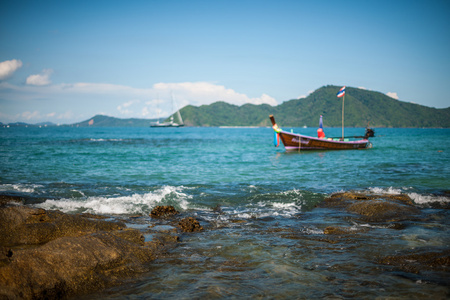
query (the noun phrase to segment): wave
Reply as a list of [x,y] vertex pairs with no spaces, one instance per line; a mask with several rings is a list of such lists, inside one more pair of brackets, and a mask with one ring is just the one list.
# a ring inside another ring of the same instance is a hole
[[[311,208],[315,204],[323,199],[324,195],[296,189],[286,191],[282,191],[274,193],[264,193],[260,194],[253,190],[242,202],[235,206],[229,207],[220,207],[223,213],[222,218],[254,219],[272,217],[293,217],[303,210]],[[249,186],[250,189],[255,187]]]
[[50,199],[34,206],[46,209],[57,209],[67,213],[87,213],[111,215],[125,214],[149,214],[152,208],[159,205],[172,205],[178,209],[185,210],[189,208],[189,200],[192,196],[183,193],[183,187],[168,186],[164,186],[152,192],[141,194],[135,194],[127,196],[113,197],[103,197],[93,196],[82,199],[78,198],[65,198],[56,200]]
[[17,184],[1,184],[0,187],[0,191],[3,192],[9,192],[14,191],[12,192],[29,193],[35,193],[37,189],[44,187],[42,185],[34,184],[23,184],[19,183]]
[[413,188],[396,188],[392,187],[386,188],[372,187],[368,189],[371,193],[378,194],[405,194],[409,196],[416,204],[421,205],[426,205],[435,203],[445,205],[450,203],[450,198],[446,196],[441,195],[427,194],[423,194],[411,191]]

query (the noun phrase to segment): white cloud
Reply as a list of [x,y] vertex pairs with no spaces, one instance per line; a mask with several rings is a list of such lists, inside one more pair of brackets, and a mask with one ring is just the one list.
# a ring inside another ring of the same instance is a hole
[[140,100],[133,100],[126,102],[118,106],[117,109],[122,115],[132,115],[133,113],[133,111],[129,109],[128,108],[133,105],[136,104],[140,103]]
[[394,99],[398,100],[399,98],[396,92],[389,92],[387,93],[386,94],[386,95]]
[[45,69],[40,73],[42,74],[30,75],[26,80],[26,84],[30,85],[41,86],[49,85],[51,83],[50,78],[50,76],[53,72],[53,70],[49,69]]
[[0,63],[0,80],[3,80],[8,78],[18,69],[22,66],[22,62],[20,60],[12,59],[14,60],[9,60],[1,62]]
[[277,105],[277,101],[273,98],[266,94],[263,94],[259,97],[251,98],[244,94],[236,92],[232,89],[226,88],[224,86],[206,82],[186,82],[182,83],[156,83],[153,87],[156,91],[163,92],[170,92],[172,91],[177,102],[181,100],[183,106],[188,104],[199,105],[210,104],[217,101],[224,101],[230,103],[230,104],[241,105],[248,103],[255,104],[262,104]]
[[297,99],[304,99],[305,98],[315,91],[316,90],[312,90],[308,91],[307,95],[302,95],[297,97]]
[[[97,114],[101,113],[112,116],[125,117],[148,118],[165,117],[187,105],[201,106],[210,104],[219,101],[223,101],[236,105],[242,105],[247,103],[256,104],[267,104],[275,106],[279,103],[273,98],[264,93],[257,97],[252,97],[221,85],[207,82],[158,83],[148,88],[136,88],[129,86],[111,84],[97,83],[51,84],[48,76],[45,81],[45,76],[37,77],[33,84],[48,82],[43,86],[31,85],[17,86],[4,82],[0,82],[0,97],[8,97],[14,94],[15,103],[16,119],[27,120],[32,117],[31,113],[18,116],[19,112],[37,110],[42,111],[41,120],[35,121],[54,121],[59,120],[64,123],[64,119],[69,123],[87,119]],[[40,75],[50,75],[51,71],[45,71]],[[6,115],[0,116],[2,120],[6,119]],[[13,118],[13,112],[9,110],[9,114]],[[172,106],[171,93],[174,100]],[[46,103],[43,107],[41,103]],[[52,116],[48,114],[56,113]]]
[[35,111],[31,112],[30,111],[26,111],[21,114],[21,117],[26,120],[34,120],[41,119],[41,115],[39,111]]

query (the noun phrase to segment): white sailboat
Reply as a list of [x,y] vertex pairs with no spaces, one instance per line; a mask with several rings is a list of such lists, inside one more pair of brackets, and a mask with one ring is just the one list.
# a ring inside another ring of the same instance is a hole
[[[173,114],[170,117],[169,121],[160,123],[158,117],[158,121],[157,122],[150,125],[150,127],[183,127],[184,125],[184,123],[179,110],[177,108],[177,111]],[[174,115],[176,115],[178,119],[177,122],[174,122]],[[172,98],[172,110],[174,105],[173,95]]]

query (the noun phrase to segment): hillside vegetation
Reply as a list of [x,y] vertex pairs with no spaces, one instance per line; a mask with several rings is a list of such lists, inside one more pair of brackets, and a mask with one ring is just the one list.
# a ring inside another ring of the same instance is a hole
[[[328,85],[318,89],[305,98],[287,101],[275,107],[268,105],[254,105],[248,104],[241,106],[232,105],[224,102],[219,102],[198,107],[188,105],[180,111],[187,126],[271,126],[268,114],[274,114],[278,123],[283,126],[300,127],[305,125],[309,127],[317,127],[320,114],[324,119],[324,127],[341,127],[342,111],[342,98],[337,98],[336,94],[340,87]],[[345,104],[345,127],[365,127],[368,123],[374,127],[450,127],[450,108],[438,109],[396,100],[382,93],[350,87],[346,87]]]
[[[289,100],[275,107],[266,104],[258,105],[247,104],[238,106],[219,101],[208,105],[203,105],[198,107],[190,105],[184,107],[180,111],[186,126],[203,126],[207,127],[228,126],[272,126],[268,115],[273,114],[280,126],[291,127],[318,127],[319,116],[323,115],[324,127],[340,127],[342,115],[342,98],[337,98],[336,94],[340,87],[328,85],[318,89],[305,98]],[[369,125],[373,127],[435,127],[450,128],[450,108],[438,109],[412,103],[396,100],[382,93],[350,87],[346,87],[345,102],[345,127],[365,127]],[[102,115],[98,115],[82,122],[64,126],[91,127],[148,127],[152,123],[156,122],[156,119],[122,119]],[[12,126],[43,126],[44,123],[32,125],[23,123],[8,124]],[[54,124],[45,124],[45,126],[54,126]],[[7,124],[0,124],[0,126],[6,126]]]

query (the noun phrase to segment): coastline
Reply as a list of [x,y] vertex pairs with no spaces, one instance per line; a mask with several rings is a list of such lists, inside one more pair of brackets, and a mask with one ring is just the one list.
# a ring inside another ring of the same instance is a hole
[[[224,225],[219,225],[210,219],[200,218],[200,222],[188,213],[181,213],[169,206],[156,206],[148,215],[116,216],[113,221],[105,216],[86,214],[70,214],[22,205],[23,198],[18,197],[2,196],[0,200],[0,244],[1,248],[0,269],[0,297],[8,299],[57,299],[83,295],[95,295],[112,286],[119,286],[130,280],[148,276],[156,259],[170,256],[180,243],[180,238],[186,232],[209,233],[222,229]],[[338,217],[331,223],[323,221],[314,233],[277,226],[261,229],[260,234],[274,234],[286,240],[300,242],[305,251],[316,251],[317,245],[325,245],[325,249],[348,249],[345,251],[360,251],[358,244],[370,243],[375,234],[380,229],[400,233],[413,226],[436,226],[435,221],[443,218],[449,207],[448,203],[426,212],[415,204],[410,197],[404,194],[384,194],[353,192],[342,192],[329,195],[312,209],[327,218],[331,212]],[[370,265],[365,272],[382,274],[391,273],[401,273],[404,277],[417,282],[426,282],[436,287],[434,295],[440,297],[447,295],[450,275],[450,250],[448,245],[439,245],[396,250],[391,246],[374,250]],[[232,262],[211,266],[221,272],[230,272],[226,270],[235,264],[244,271],[248,262],[233,259]],[[340,263],[333,267],[344,274],[359,266]],[[247,226],[251,220],[230,219],[231,226]],[[227,296],[226,291],[219,295],[204,292],[206,297]],[[219,218],[224,212],[218,207],[212,212]],[[352,291],[349,296],[362,296],[358,292]],[[383,243],[392,242],[375,235]],[[303,267],[316,269],[308,263]],[[175,258],[178,265],[181,258]],[[348,287],[349,291],[357,289]],[[380,285],[374,282],[369,285]],[[170,259],[164,263],[170,264]]]
[[[195,221],[189,219],[179,226],[175,224],[170,231],[154,230],[152,237],[148,242],[141,230],[130,228],[124,224],[131,220],[109,220],[104,216],[88,214],[70,214],[22,205],[23,198],[11,196],[0,196],[0,299],[59,299],[96,292],[105,288],[122,284],[129,279],[150,271],[151,262],[175,246],[181,232],[198,230],[190,228]],[[158,219],[160,215],[152,213],[153,218]]]

